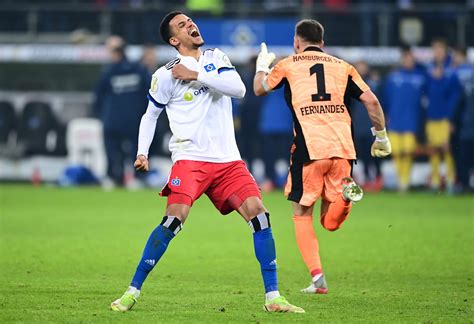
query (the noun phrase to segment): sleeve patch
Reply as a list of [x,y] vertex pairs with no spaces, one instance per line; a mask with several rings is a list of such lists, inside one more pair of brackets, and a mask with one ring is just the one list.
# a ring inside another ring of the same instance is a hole
[[158,88],[158,83],[157,83],[158,81],[157,76],[153,75],[152,77],[150,89],[151,92],[156,92]]

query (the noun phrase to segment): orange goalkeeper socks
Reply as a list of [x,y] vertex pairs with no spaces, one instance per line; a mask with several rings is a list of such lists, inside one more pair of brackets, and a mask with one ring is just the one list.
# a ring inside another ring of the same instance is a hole
[[295,231],[297,244],[304,261],[310,272],[313,277],[318,274],[322,272],[322,268],[319,253],[319,246],[318,241],[315,235],[312,222],[313,218],[312,216],[300,216],[294,215],[293,220],[295,227]]

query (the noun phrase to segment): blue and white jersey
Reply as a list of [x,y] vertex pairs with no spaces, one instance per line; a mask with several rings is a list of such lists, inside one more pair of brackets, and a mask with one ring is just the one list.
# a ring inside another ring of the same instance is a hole
[[231,98],[198,81],[189,82],[176,79],[171,74],[172,67],[179,63],[199,73],[198,80],[213,74],[217,75],[226,71],[234,69],[229,59],[223,52],[217,49],[205,50],[197,61],[194,57],[180,55],[164,66],[160,67],[153,75],[148,98],[159,109],[166,109],[171,131],[173,135],[169,144],[173,162],[180,160],[189,160],[215,162],[227,162],[241,160],[235,139],[233,123]]

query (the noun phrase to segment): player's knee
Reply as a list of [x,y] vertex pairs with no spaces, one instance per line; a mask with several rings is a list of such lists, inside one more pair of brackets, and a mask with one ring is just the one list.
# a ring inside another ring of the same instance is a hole
[[248,216],[249,214],[250,218],[255,217],[255,216],[266,212],[265,208],[261,205],[255,205],[248,208]]
[[190,196],[183,194],[173,193],[168,196],[168,202],[166,210],[166,215],[172,215],[178,218],[182,224],[184,223],[189,213],[190,207],[192,204],[192,200]]
[[267,212],[261,200],[256,197],[251,197],[247,199],[246,199],[243,204],[243,211],[246,215],[243,216],[249,220],[261,214],[263,214]]
[[340,228],[340,224],[327,224],[323,227],[329,231],[333,232],[334,231],[338,230]]
[[333,221],[329,221],[325,218],[324,217],[321,219],[321,223],[323,227],[327,230],[332,232],[337,230],[340,228],[341,224]]

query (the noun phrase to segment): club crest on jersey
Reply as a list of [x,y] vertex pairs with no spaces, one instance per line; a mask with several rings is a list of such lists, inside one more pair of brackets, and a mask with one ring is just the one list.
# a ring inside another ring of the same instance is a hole
[[171,185],[174,186],[180,186],[181,182],[181,180],[177,177],[173,179],[171,179]]
[[216,70],[216,68],[213,63],[211,63],[209,64],[204,66],[204,69],[207,71],[205,72],[210,72],[214,70]]

